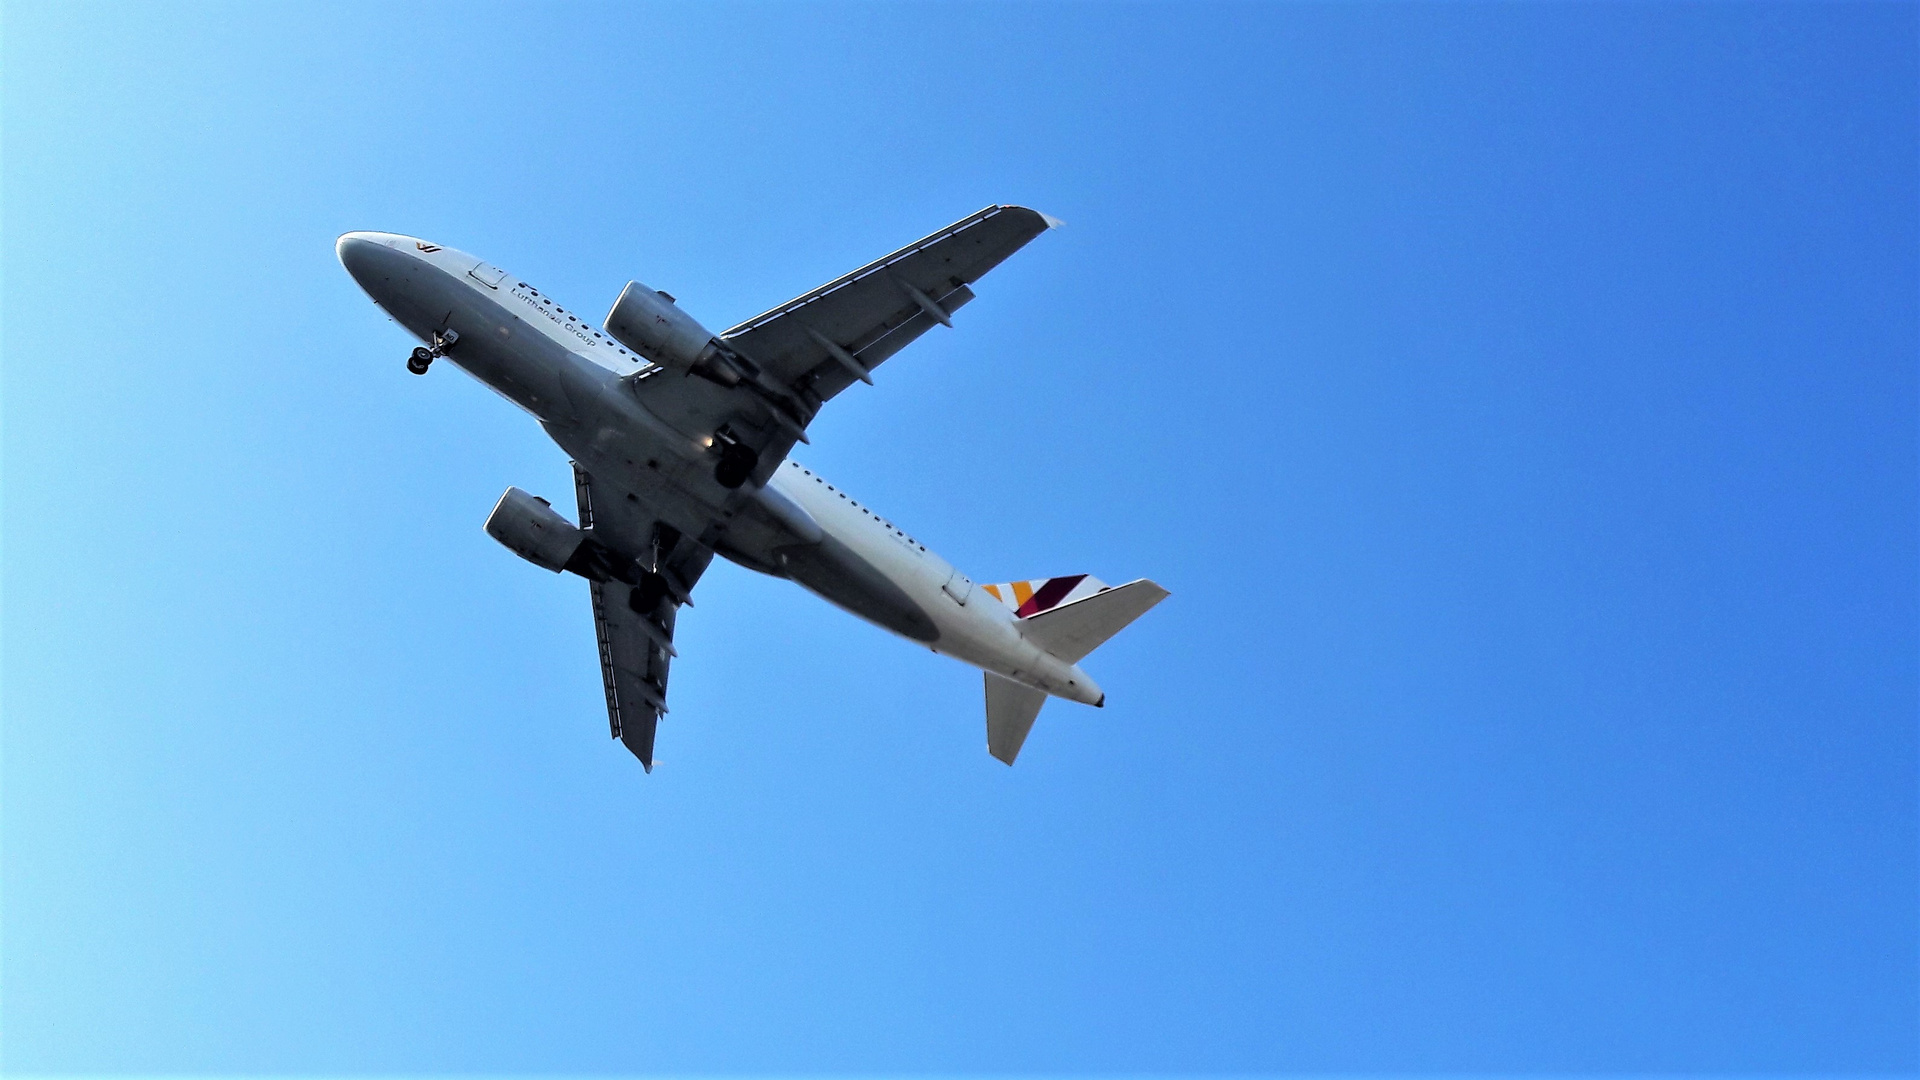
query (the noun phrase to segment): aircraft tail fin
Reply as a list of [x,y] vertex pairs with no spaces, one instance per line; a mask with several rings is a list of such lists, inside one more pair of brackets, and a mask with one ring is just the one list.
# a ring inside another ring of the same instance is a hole
[[1027,618],[1063,604],[1095,594],[1106,587],[1104,583],[1088,575],[1071,575],[1062,577],[986,585],[979,587],[1020,618]]
[[[1067,663],[1075,664],[1170,594],[1153,581],[1141,579],[1113,588],[1090,577],[1082,575],[981,587],[1020,616],[1020,629],[1030,641]],[[1012,766],[1048,694],[991,672],[984,674],[989,752],[997,759]]]
[[984,674],[987,718],[988,748],[993,757],[1011,767],[1048,695],[1044,692],[990,672]]

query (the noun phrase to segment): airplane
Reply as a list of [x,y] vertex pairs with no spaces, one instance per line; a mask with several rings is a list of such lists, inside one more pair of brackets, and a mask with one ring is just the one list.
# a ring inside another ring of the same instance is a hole
[[996,204],[721,333],[711,333],[664,292],[630,280],[598,326],[514,275],[473,255],[418,238],[383,232],[348,232],[336,241],[337,259],[376,304],[422,343],[407,359],[408,371],[424,376],[436,360],[447,359],[532,415],[572,461],[579,520],[569,520],[545,499],[510,486],[487,518],[484,531],[531,564],[587,579],[611,732],[651,773],[658,722],[665,713],[676,617],[715,555],[759,572],[790,580],[862,619],[983,671],[989,753],[1012,766],[1048,696],[1103,707],[1106,695],[1078,662],[1169,594],[1146,578],[1111,587],[1085,574],[980,586],[895,523],[788,456],[825,402],[857,383],[871,385],[878,366],[936,325],[948,327],[981,276],[1059,221],[1024,207]]

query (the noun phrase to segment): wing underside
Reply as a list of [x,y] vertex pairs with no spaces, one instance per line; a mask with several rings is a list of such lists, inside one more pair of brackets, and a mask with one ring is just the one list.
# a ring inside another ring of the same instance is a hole
[[581,527],[607,545],[636,560],[646,570],[633,582],[618,580],[590,581],[592,607],[611,735],[622,742],[650,773],[654,760],[654,747],[659,718],[668,711],[666,697],[670,666],[675,652],[672,641],[677,611],[712,557],[711,552],[663,528],[648,515],[621,513],[609,502],[596,517],[593,482],[587,471],[574,464]]
[[974,297],[969,286],[1057,221],[1018,206],[991,206],[886,256],[721,333],[722,341],[759,371],[758,389],[718,386],[697,378],[636,378],[635,390],[656,414],[683,431],[704,433],[724,429],[758,456],[752,482],[762,484],[805,431],[823,404],[857,381],[872,381],[874,369],[934,326],[951,323],[952,314]]
[[935,325],[948,322],[952,312],[974,296],[968,287],[1031,240],[1058,222],[1026,207],[995,205],[978,212],[882,258],[723,332],[722,338],[787,382],[808,388],[821,402],[831,398]]

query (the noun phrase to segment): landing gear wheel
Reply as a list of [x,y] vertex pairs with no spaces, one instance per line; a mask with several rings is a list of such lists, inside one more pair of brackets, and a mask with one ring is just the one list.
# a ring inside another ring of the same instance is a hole
[[725,445],[715,471],[715,479],[724,488],[737,489],[749,478],[758,462],[758,454],[750,448],[738,443]]
[[636,613],[650,617],[657,609],[661,600],[666,596],[668,587],[666,580],[662,575],[651,572],[643,572],[640,581],[629,593],[629,607]]
[[407,367],[410,372],[417,375],[424,375],[428,370],[434,356],[430,350],[424,347],[416,347],[407,361]]

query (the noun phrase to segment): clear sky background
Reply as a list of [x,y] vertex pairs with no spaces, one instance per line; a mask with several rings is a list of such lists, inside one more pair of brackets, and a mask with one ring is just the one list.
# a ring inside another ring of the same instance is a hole
[[[1920,1065],[1916,748],[1920,23],[1914,5],[239,5],[7,4],[4,19],[4,824],[0,1062],[9,1072],[1362,1071],[1912,1070]],[[1028,204],[1067,220],[980,283],[977,302],[826,409],[800,457],[986,582],[1074,572],[1162,581],[1173,598],[1089,660],[1109,707],[1048,706],[1016,769],[986,756],[979,677],[771,579],[717,564],[686,614],[654,776],[608,739],[584,585],[521,563],[480,529],[509,483],[571,504],[566,460],[525,416],[450,366],[408,376],[405,338],[337,266],[332,242],[347,229],[400,230],[485,255],[579,311],[603,311],[630,277],[670,291],[710,326],[727,326],[995,201]]]

